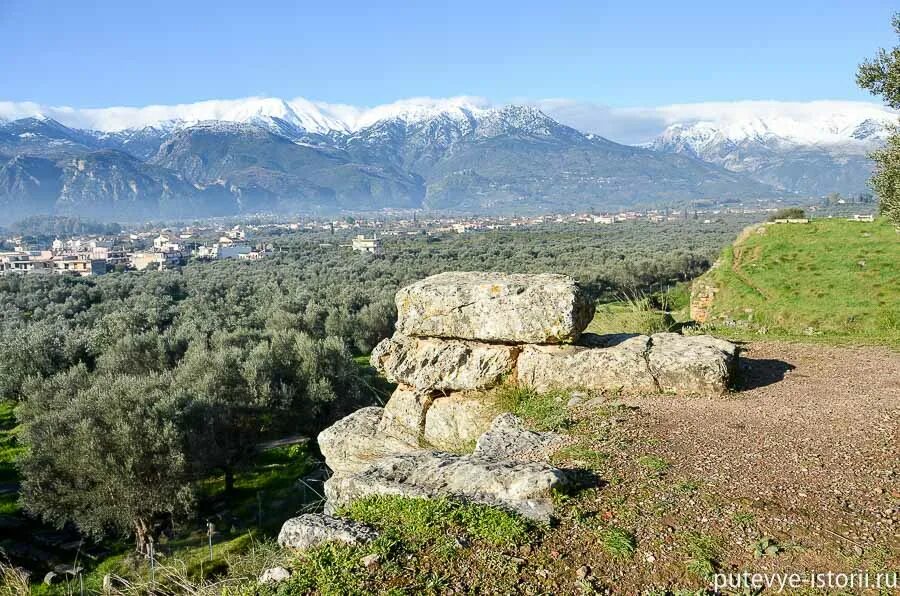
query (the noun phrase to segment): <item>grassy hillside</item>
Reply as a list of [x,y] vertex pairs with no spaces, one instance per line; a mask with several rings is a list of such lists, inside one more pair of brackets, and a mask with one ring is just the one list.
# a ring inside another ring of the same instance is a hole
[[708,323],[716,333],[728,336],[765,335],[781,338],[813,338],[844,343],[874,343],[900,346],[900,235],[885,219],[870,223],[835,220],[816,220],[808,224],[784,224],[763,226],[747,230],[734,245],[725,249],[716,268],[705,274],[698,283],[713,283],[717,289],[711,305]]

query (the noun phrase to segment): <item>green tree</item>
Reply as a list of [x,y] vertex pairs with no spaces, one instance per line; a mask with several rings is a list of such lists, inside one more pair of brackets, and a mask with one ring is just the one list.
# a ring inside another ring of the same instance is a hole
[[266,411],[264,403],[251,397],[248,385],[241,373],[243,353],[238,347],[211,349],[198,345],[190,348],[176,371],[177,386],[190,397],[185,420],[188,451],[194,475],[202,477],[215,468],[224,473],[226,493],[233,492],[235,471],[244,463],[265,431],[265,419],[272,414]]
[[184,450],[184,438],[180,423],[182,416],[182,400],[171,393],[168,378],[159,375],[135,377],[125,375],[92,377],[84,366],[80,366],[31,385],[26,399],[16,411],[22,426],[21,438],[27,449],[19,464],[23,477],[21,497],[28,511],[59,527],[71,522],[83,533],[98,538],[108,533],[133,534],[138,552],[146,552],[147,542],[172,523],[173,517],[191,512],[194,500]]
[[[890,135],[885,147],[872,153],[872,157],[875,162],[875,171],[870,183],[879,198],[879,208],[881,213],[891,219],[895,224],[900,225],[900,130],[895,126]],[[879,49],[874,59],[864,61],[859,67],[857,74],[857,84],[875,95],[881,96],[887,105],[895,109],[900,109],[900,46],[896,46],[890,50]],[[892,17],[892,25],[896,33],[900,36],[900,12]]]

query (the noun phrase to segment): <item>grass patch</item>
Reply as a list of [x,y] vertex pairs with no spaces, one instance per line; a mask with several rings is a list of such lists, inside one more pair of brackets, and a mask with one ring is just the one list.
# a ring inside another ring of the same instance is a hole
[[900,302],[897,291],[900,286],[900,238],[892,225],[883,217],[873,223],[853,222],[838,219],[813,221],[808,224],[778,224],[761,227],[746,233],[733,246],[726,248],[719,260],[719,265],[704,276],[718,288],[710,310],[709,330],[716,334],[743,339],[765,335],[780,339],[820,340],[832,343],[876,343],[900,347]]
[[[15,465],[16,458],[24,451],[24,447],[19,445],[15,434],[16,422],[14,411],[15,403],[10,401],[0,402],[0,485],[11,485],[19,482],[19,475]],[[20,511],[17,491],[2,491],[0,495],[0,515],[13,515]]]
[[602,452],[584,444],[576,444],[563,447],[556,452],[553,457],[553,462],[558,462],[571,461],[577,463],[581,467],[585,467],[593,470],[597,470],[603,467],[610,457],[608,453]]
[[678,324],[672,314],[658,307],[658,302],[648,297],[640,297],[631,299],[627,298],[620,301],[598,305],[595,316],[586,331],[602,335],[607,334],[627,333],[648,334],[669,331],[676,329]]
[[343,513],[356,520],[367,523],[386,532],[396,532],[395,538],[408,545],[421,546],[442,541],[449,536],[469,538],[493,546],[509,547],[524,543],[535,528],[531,522],[515,514],[485,505],[458,502],[450,499],[423,499],[400,497],[374,496],[354,502]]
[[750,526],[755,520],[755,515],[749,512],[741,511],[733,514],[732,521],[737,525],[745,528]]
[[600,544],[605,553],[613,558],[621,560],[627,559],[632,557],[636,548],[636,543],[634,535],[626,530],[618,527],[611,527],[606,529],[601,533]]
[[571,422],[567,408],[567,402],[571,396],[570,392],[559,390],[541,393],[530,388],[509,385],[505,385],[498,390],[496,396],[496,403],[499,410],[511,412],[523,418],[531,428],[541,431],[560,430],[569,426]]
[[719,548],[717,541],[713,538],[709,536],[697,533],[690,533],[685,536],[683,549],[687,557],[686,568],[689,572],[703,579],[706,579],[712,576],[718,568]]
[[661,475],[669,469],[671,465],[667,460],[655,455],[645,455],[638,460],[640,465],[647,470],[657,475]]
[[699,490],[701,486],[701,482],[696,480],[685,480],[676,485],[675,489],[677,493],[685,495],[690,495],[695,493]]

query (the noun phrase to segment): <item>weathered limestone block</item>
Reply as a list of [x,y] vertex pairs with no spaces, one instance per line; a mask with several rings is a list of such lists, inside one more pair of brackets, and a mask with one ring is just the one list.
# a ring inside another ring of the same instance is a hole
[[549,460],[553,453],[570,441],[564,436],[554,432],[539,432],[528,430],[525,425],[523,420],[511,413],[502,413],[492,421],[490,428],[477,439],[474,455],[494,459],[518,462],[545,462]]
[[335,473],[356,471],[365,467],[377,459],[386,455],[418,449],[418,446],[396,438],[379,434],[378,429],[384,410],[379,407],[365,407],[338,421],[318,435],[317,442],[327,464]]
[[407,336],[452,338],[504,343],[541,343],[556,344],[576,341],[593,316],[593,305],[584,292],[571,277],[549,274],[536,275],[470,272],[448,272],[429,277],[399,290],[396,296],[398,313],[397,330]]
[[654,392],[659,390],[646,360],[651,338],[644,335],[632,336],[619,336],[619,341],[606,347],[591,348],[580,346],[525,346],[519,357],[517,365],[517,377],[520,384],[542,391],[554,389],[578,388],[607,391]]
[[364,524],[319,513],[320,514],[305,514],[289,519],[283,524],[278,537],[278,544],[283,547],[305,550],[326,542],[338,541],[350,544],[357,544],[369,542],[377,537],[375,530]]
[[387,495],[429,498],[448,496],[505,508],[535,520],[548,521],[553,511],[552,491],[565,486],[570,481],[563,471],[544,463],[518,463],[497,460],[471,455],[456,455],[433,451],[418,451],[384,458],[357,473],[335,475],[325,483],[326,511],[331,512],[358,499],[374,495]]
[[454,394],[449,396],[435,398],[426,414],[424,432],[424,442],[427,446],[444,451],[459,451],[467,448],[471,450],[473,444],[489,427],[497,412],[497,406],[484,394]]
[[720,395],[726,392],[736,369],[737,357],[737,346],[727,341],[705,335],[699,336],[684,336],[674,333],[659,333],[652,336],[652,347],[649,354],[649,362],[650,370],[656,379],[661,391],[682,394]]
[[514,369],[519,348],[510,346],[457,340],[415,338],[396,333],[393,337],[385,339],[376,346],[372,353],[370,363],[391,382],[400,383],[422,390],[455,391],[486,389],[498,384]]
[[421,391],[400,384],[385,405],[384,412],[377,429],[379,435],[420,447],[424,432],[426,414],[432,403],[432,394],[426,391]]

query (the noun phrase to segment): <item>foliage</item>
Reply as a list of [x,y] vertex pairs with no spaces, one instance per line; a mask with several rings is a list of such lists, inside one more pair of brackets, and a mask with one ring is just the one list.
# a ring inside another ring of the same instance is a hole
[[125,534],[134,531],[138,550],[143,552],[147,540],[171,524],[172,517],[189,509],[193,498],[182,447],[183,430],[179,423],[184,405],[180,395],[172,395],[163,377],[100,376],[93,380],[82,365],[45,382],[19,407],[18,415],[23,424],[22,438],[28,449],[20,461],[24,477],[21,494],[26,507],[30,512],[59,527],[71,521],[85,534],[100,537],[111,531]]
[[[871,186],[880,199],[880,212],[896,224],[900,226],[900,132],[895,128],[889,137],[887,145],[883,149],[873,152],[872,157],[876,164],[874,176],[871,180]],[[900,108],[900,46],[896,46],[890,50],[879,49],[874,59],[863,61],[857,72],[857,84],[875,95],[880,95],[886,104],[895,109]],[[900,37],[900,12],[892,17],[892,27]]]
[[[696,276],[745,221],[732,220],[703,225],[690,221],[666,224],[628,223],[599,227],[538,226],[520,231],[386,238],[384,257],[373,259],[338,246],[347,238],[322,232],[274,236],[276,256],[261,262],[191,263],[177,270],[142,273],[115,273],[95,278],[26,275],[0,277],[0,398],[21,403],[24,493],[29,509],[58,525],[71,520],[91,534],[121,533],[146,524],[151,535],[194,509],[189,494],[222,473],[225,487],[243,486],[235,474],[247,473],[258,442],[290,435],[312,436],[335,419],[380,397],[385,391],[352,356],[366,353],[393,330],[393,296],[399,286],[434,273],[450,270],[505,270],[515,272],[565,272],[577,277],[594,297],[659,290]],[[554,429],[566,423],[564,404],[522,394],[517,411]],[[122,499],[122,508],[109,506],[113,494]],[[154,474],[165,474],[172,482],[153,482]],[[115,489],[107,495],[97,495],[106,482]],[[91,495],[97,496],[98,507],[88,511]]]
[[72,236],[87,234],[112,235],[117,234],[122,230],[122,225],[115,223],[102,223],[82,220],[76,217],[35,215],[16,222],[10,225],[10,231],[23,236],[27,239],[38,240],[54,239],[56,237]]
[[719,566],[719,546],[717,541],[713,538],[707,535],[692,532],[687,534],[684,538],[683,549],[688,558],[686,564],[688,571],[701,578],[708,578],[716,572]]
[[896,225],[900,225],[900,133],[896,128],[888,138],[886,146],[879,150],[874,151],[871,156],[875,162],[875,172],[871,180],[871,186],[880,199],[879,204],[879,211]]
[[613,558],[620,559],[625,559],[629,558],[634,554],[636,547],[635,539],[633,534],[621,528],[613,526],[606,529],[601,533],[600,544],[604,551]]
[[768,221],[775,221],[781,219],[802,219],[806,218],[806,212],[801,208],[795,207],[786,208],[780,209],[768,218]]
[[[15,467],[15,460],[23,452],[23,448],[19,445],[17,436],[15,432],[15,419],[13,411],[14,402],[0,402],[0,485],[15,483],[18,479]],[[0,515],[13,514],[19,510],[16,492],[0,492]]]

